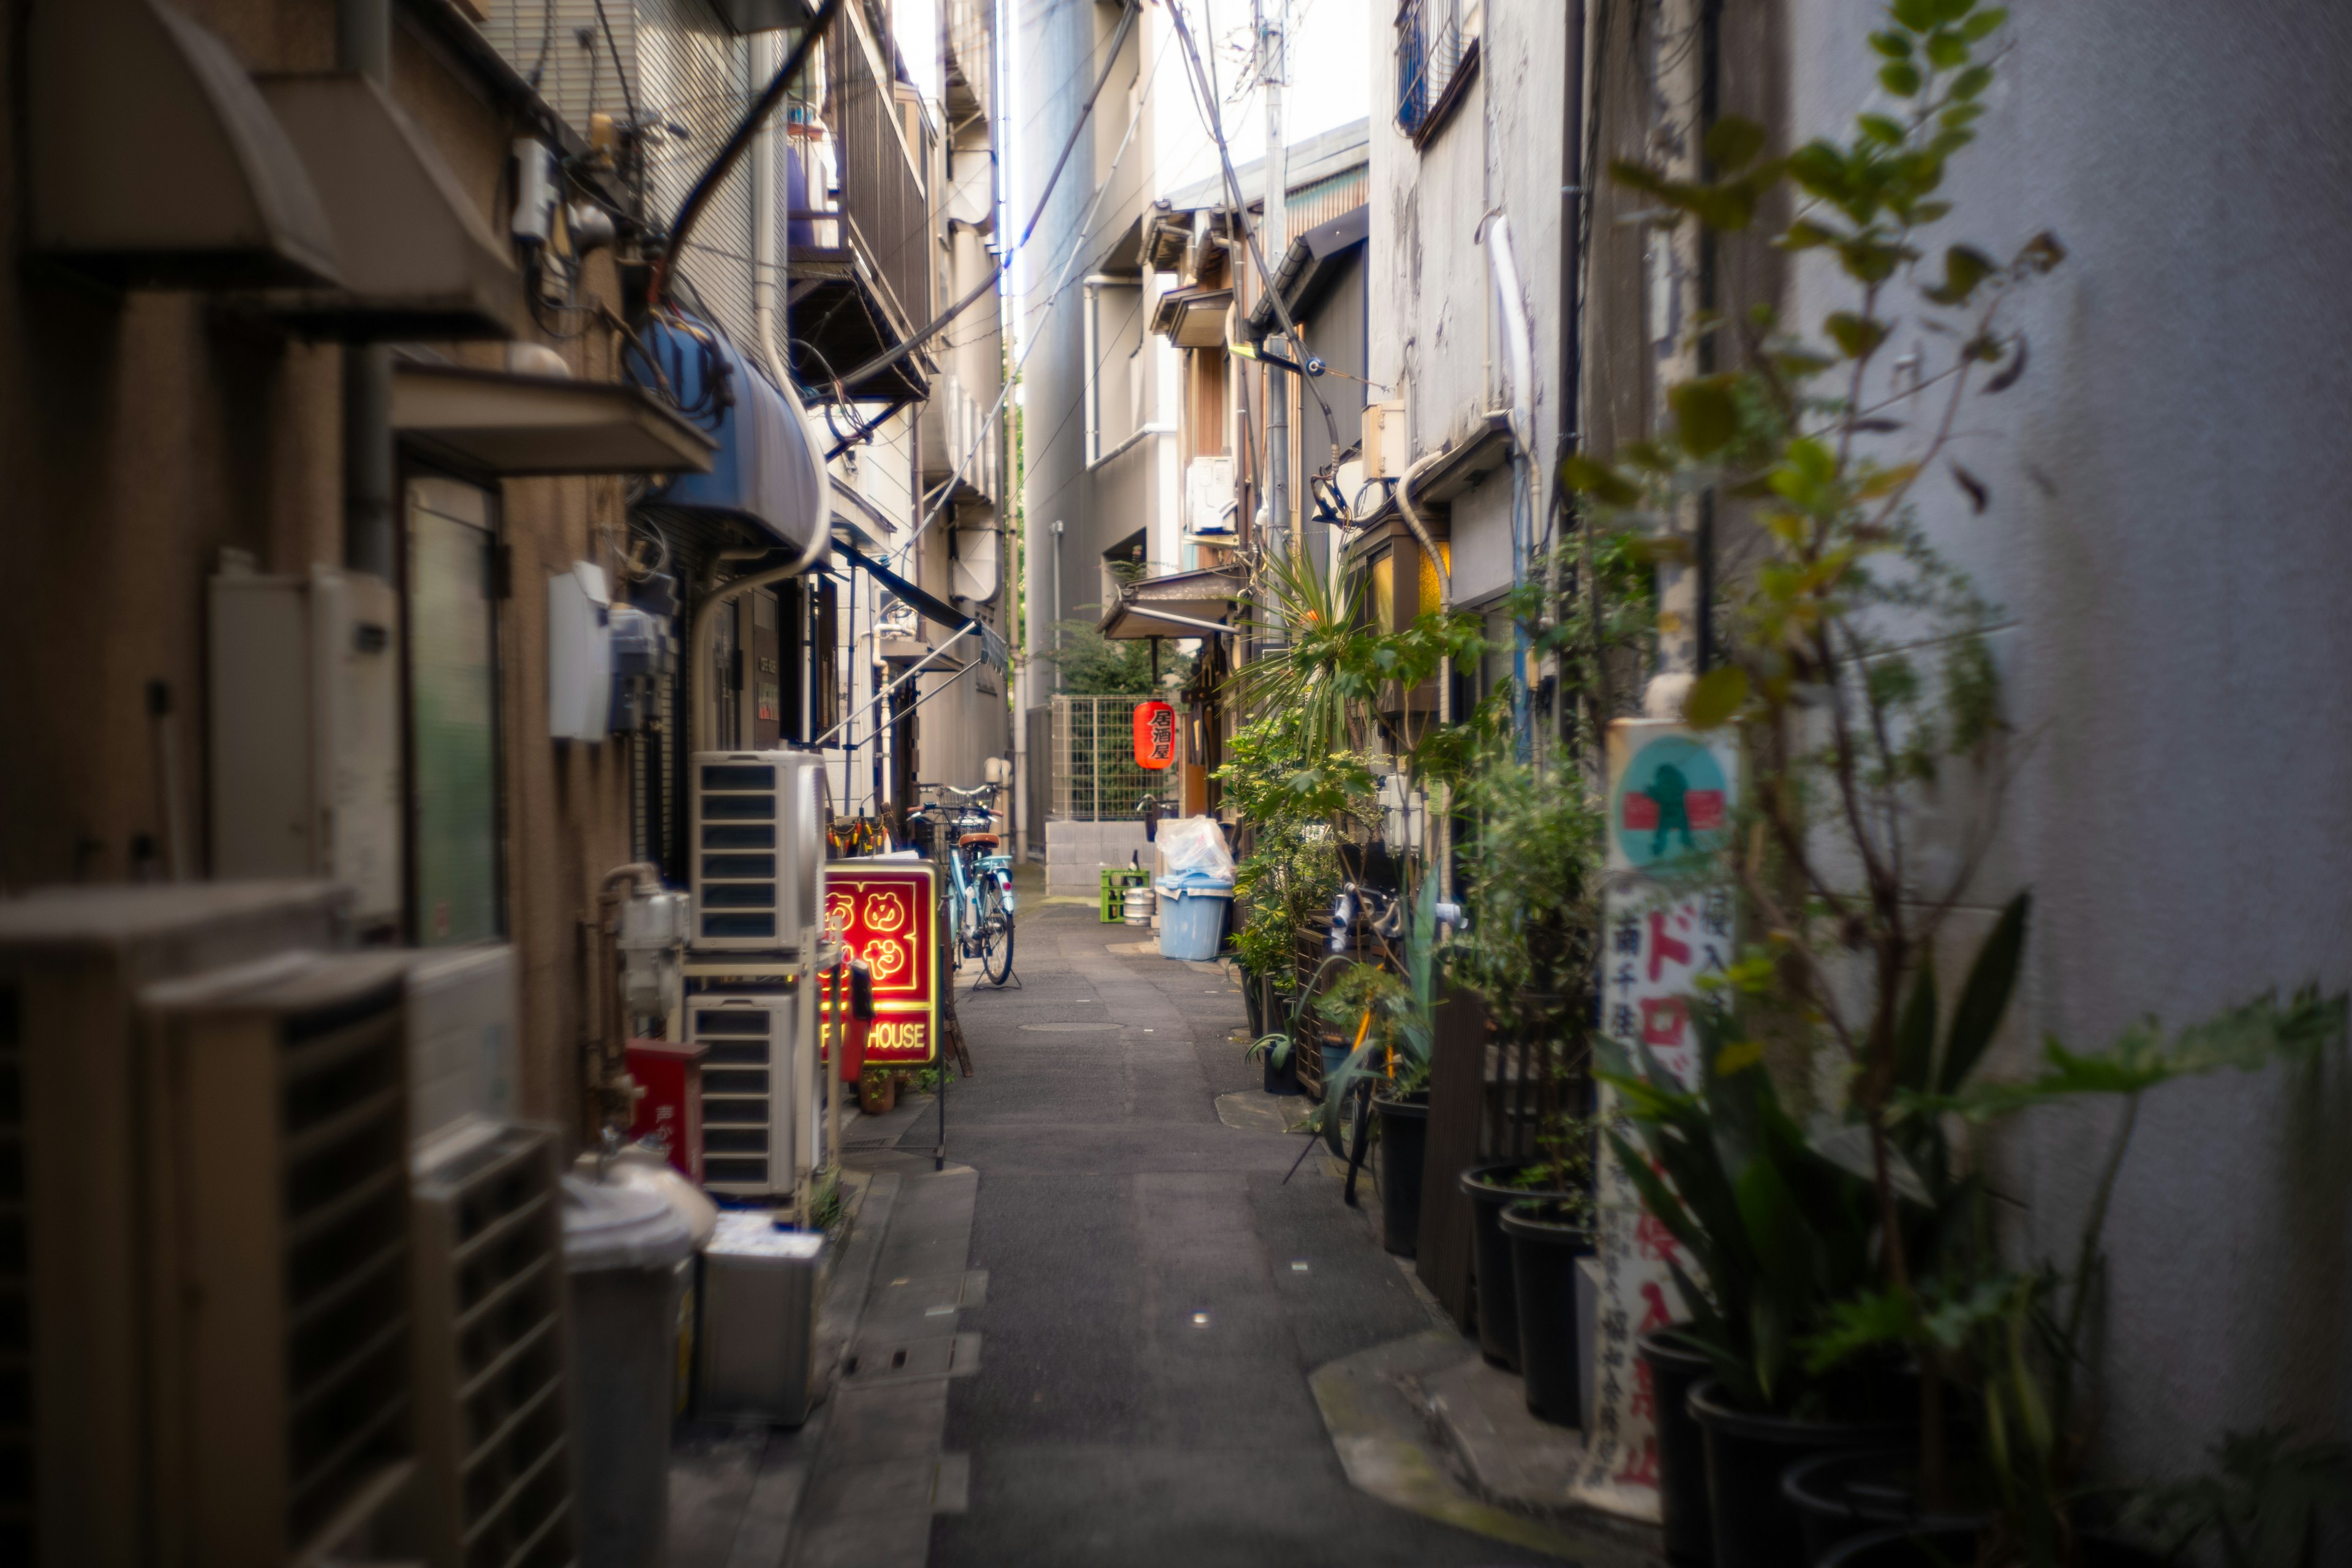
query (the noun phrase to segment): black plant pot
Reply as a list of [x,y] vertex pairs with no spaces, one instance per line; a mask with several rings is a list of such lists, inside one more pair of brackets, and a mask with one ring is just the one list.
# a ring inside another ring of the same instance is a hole
[[1527,1204],[1506,1206],[1498,1215],[1499,1227],[1510,1245],[1520,1366],[1528,1408],[1544,1421],[1564,1426],[1581,1426],[1584,1413],[1575,1326],[1578,1261],[1593,1254],[1592,1237],[1588,1224],[1554,1217],[1549,1205]]
[[1818,1564],[1847,1540],[1892,1529],[1929,1533],[1974,1531],[1990,1519],[1993,1498],[1989,1479],[1979,1466],[1968,1459],[1956,1459],[1948,1468],[1951,1496],[1948,1509],[1931,1513],[1921,1502],[1918,1485],[1918,1458],[1916,1445],[1894,1448],[1836,1452],[1801,1461],[1784,1472],[1780,1489],[1800,1515],[1808,1561]]
[[1278,1067],[1275,1059],[1276,1052],[1271,1047],[1262,1055],[1265,1092],[1271,1095],[1296,1096],[1303,1092],[1297,1072],[1296,1052],[1297,1047],[1295,1043]]
[[1380,1117],[1380,1183],[1382,1214],[1382,1242],[1387,1252],[1408,1258],[1416,1258],[1428,1114],[1428,1105],[1375,1096],[1372,1102]]
[[1664,1550],[1669,1562],[1690,1568],[1705,1568],[1713,1563],[1712,1530],[1706,1484],[1704,1436],[1685,1401],[1691,1389],[1712,1373],[1710,1358],[1679,1337],[1673,1325],[1643,1332],[1635,1342],[1638,1355],[1650,1373],[1652,1399],[1657,1436]]
[[1260,976],[1251,975],[1246,977],[1244,990],[1247,1025],[1252,1040],[1262,1037],[1268,1032],[1266,1022],[1266,1009],[1264,1004],[1266,991],[1266,982]]
[[[1977,1561],[1978,1531],[1971,1528],[1917,1531],[1895,1528],[1856,1537],[1837,1547],[1818,1564],[1818,1568],[1948,1568],[1952,1564],[1969,1564]],[[2160,1568],[2164,1560],[2142,1549],[2104,1535],[2084,1535],[2078,1538],[2081,1568]]]
[[1899,1447],[1916,1429],[1913,1420],[1809,1421],[1742,1410],[1732,1404],[1711,1378],[1692,1388],[1686,1405],[1703,1432],[1716,1568],[1810,1568],[1801,1519],[1780,1488],[1780,1476],[1793,1464],[1820,1454],[1843,1449]]
[[1486,1360],[1512,1371],[1519,1371],[1516,1289],[1510,1242],[1502,1231],[1498,1218],[1505,1205],[1522,1199],[1539,1200],[1565,1197],[1565,1193],[1518,1188],[1507,1184],[1527,1166],[1523,1161],[1505,1161],[1480,1164],[1465,1170],[1458,1178],[1460,1189],[1472,1202],[1477,1333]]

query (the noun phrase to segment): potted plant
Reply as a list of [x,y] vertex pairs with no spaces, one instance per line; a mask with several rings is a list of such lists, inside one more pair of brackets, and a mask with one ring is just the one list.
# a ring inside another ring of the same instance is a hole
[[890,1068],[877,1065],[870,1065],[865,1068],[858,1080],[858,1092],[861,1110],[867,1115],[884,1115],[896,1109],[899,1075]]
[[1357,964],[1343,971],[1316,1004],[1327,1021],[1358,1028],[1363,1037],[1328,1084],[1323,1113],[1333,1115],[1358,1086],[1369,1086],[1378,1127],[1383,1247],[1392,1254],[1412,1258],[1418,1247],[1437,973],[1441,961],[1435,920],[1436,889],[1433,879],[1424,879],[1397,942],[1382,964]]
[[[1689,1012],[1697,1037],[1701,1085],[1687,1091],[1640,1045],[1601,1040],[1602,1080],[1617,1093],[1628,1131],[1607,1130],[1608,1145],[1651,1212],[1696,1268],[1671,1269],[1689,1318],[1679,1337],[1706,1358],[1709,1375],[1690,1391],[1687,1407],[1701,1427],[1714,1558],[1719,1568],[1803,1568],[1801,1522],[1778,1489],[1782,1470],[1814,1453],[1901,1439],[1914,1428],[1903,1379],[1885,1365],[1824,1375],[1808,1363],[1810,1335],[1829,1327],[1832,1307],[1874,1280],[1878,1238],[1870,1184],[1815,1149],[1782,1106],[1759,1047],[1740,1032],[1727,999],[1718,992],[1696,1000]],[[1688,1475],[1675,1475],[1664,1504],[1670,1510],[1689,1510]]]
[[[1509,1316],[1500,1329],[1510,1336],[1528,1409],[1540,1418],[1559,1425],[1582,1426],[1585,1412],[1576,1334],[1577,1283],[1580,1260],[1592,1255],[1594,1213],[1591,1162],[1596,1126],[1590,1119],[1556,1114],[1540,1135],[1546,1158],[1514,1173],[1514,1198],[1493,1212],[1494,1226],[1504,1254],[1499,1270],[1510,1289]],[[1486,1292],[1487,1258],[1482,1256],[1478,1307],[1483,1342],[1489,1314],[1502,1305]]]
[[[1973,1073],[1982,1053],[1950,1037],[1937,1039],[1933,966],[1926,968],[1906,1009],[1906,1046],[1895,1090],[1895,1145],[1918,1268],[1907,1292],[1880,1283],[1837,1305],[1807,1352],[1817,1371],[1891,1350],[1906,1352],[1979,1414],[1979,1450],[1960,1463],[1934,1463],[1924,1447],[1891,1454],[1862,1454],[1790,1474],[1784,1487],[1822,1547],[1881,1525],[1932,1542],[1966,1541],[1970,1560],[1995,1568],[2076,1568],[2136,1561],[2129,1547],[2099,1533],[2084,1470],[2094,1435],[2095,1402],[2087,1396],[2088,1342],[2105,1272],[2101,1245],[2109,1200],[2130,1147],[2143,1096],[2173,1081],[2232,1068],[2252,1072],[2283,1060],[2308,1063],[2346,1037],[2348,1000],[2305,990],[2285,1002],[2266,996],[2169,1037],[2150,1021],[2133,1026],[2104,1053],[2078,1055],[2054,1040],[2045,1041],[2042,1070],[2018,1081],[1982,1082]],[[2095,1099],[2122,1100],[2071,1266],[2013,1267],[1990,1244],[1990,1198],[1948,1142],[1952,1123],[1980,1128],[2035,1109]],[[1955,1026],[1979,1005],[2003,999],[2025,921],[2022,898],[2006,914],[1963,993]],[[1883,1540],[1854,1562],[1895,1564],[1919,1560]]]

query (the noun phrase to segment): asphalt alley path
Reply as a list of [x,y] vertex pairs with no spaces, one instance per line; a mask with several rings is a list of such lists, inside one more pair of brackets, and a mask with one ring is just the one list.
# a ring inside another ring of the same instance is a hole
[[[1243,999],[1227,971],[1109,951],[1145,934],[1034,896],[1021,913],[1017,990],[959,989],[959,1009],[978,1072],[950,1090],[949,1157],[979,1172],[970,1266],[988,1271],[978,1373],[950,1384],[946,1449],[970,1455],[970,1511],[934,1519],[929,1558],[935,1568],[1002,1568],[1005,1565],[1497,1564],[1549,1562],[1393,1508],[1349,1488],[1306,1381],[1324,1363],[1431,1327],[1420,1299],[1326,1178],[1307,1170],[1282,1187],[1298,1137],[1228,1127],[1217,1117],[1216,1096],[1261,1087],[1260,1068],[1242,1059]],[[928,1118],[908,1131],[901,1147],[929,1146]]]

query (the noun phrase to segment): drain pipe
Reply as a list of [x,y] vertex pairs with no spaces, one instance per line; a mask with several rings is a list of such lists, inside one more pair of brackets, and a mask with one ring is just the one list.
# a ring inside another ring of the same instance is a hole
[[[1480,237],[1486,247],[1510,390],[1509,426],[1513,444],[1512,569],[1514,590],[1523,587],[1526,581],[1532,516],[1530,468],[1534,448],[1532,425],[1532,337],[1519,284],[1519,276],[1507,218],[1497,209],[1482,221]],[[1515,616],[1513,643],[1513,730],[1518,761],[1528,762],[1530,752],[1530,704],[1528,679],[1528,638],[1525,618]]]
[[[1399,480],[1395,494],[1400,513],[1438,574],[1439,611],[1441,617],[1450,616],[1452,606],[1450,567],[1412,505],[1412,489],[1444,454],[1442,450],[1429,453],[1410,466]],[[1451,860],[1450,796],[1444,810],[1432,813],[1435,820],[1432,828],[1441,898],[1454,899],[1454,874]],[[1441,726],[1452,723],[1452,659],[1442,658],[1438,675],[1438,722]]]
[[[351,569],[397,582],[395,469],[391,426],[392,357],[387,344],[347,344],[343,350],[342,416],[344,503],[344,564]],[[336,0],[336,67],[389,89],[391,54],[390,0]]]

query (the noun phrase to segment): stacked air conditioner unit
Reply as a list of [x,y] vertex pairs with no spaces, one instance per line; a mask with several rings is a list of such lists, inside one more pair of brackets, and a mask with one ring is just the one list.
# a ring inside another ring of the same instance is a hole
[[578,1534],[566,1371],[565,1278],[560,1188],[552,1136],[544,1131],[473,1120],[449,1131],[415,1154],[416,1426],[422,1463],[415,1503],[424,1557],[435,1568],[509,1563],[519,1568],[559,1568],[576,1560]]
[[[332,1474],[299,1475],[288,1423],[253,1424],[255,1400],[282,1417],[352,1414],[330,1387],[300,1412],[286,1398],[290,1376],[314,1378],[337,1344],[363,1360],[369,1331],[337,1314],[335,1300],[400,1295],[396,1273],[372,1285],[364,1269],[398,1270],[405,1186],[363,1135],[381,1127],[368,1090],[348,1108],[358,1147],[341,1139],[329,1100],[381,1078],[380,1037],[390,1005],[390,1048],[398,1050],[398,991],[377,983],[377,959],[309,975],[313,995],[341,987],[337,1003],[304,1010],[317,1033],[260,1049],[220,1037],[221,1014],[145,1011],[140,998],[162,981],[335,942],[348,893],[320,882],[63,889],[0,902],[0,1200],[23,1245],[0,1251],[0,1562],[110,1568],[161,1560],[283,1562],[303,1524],[363,1500],[398,1465],[363,1425]],[[216,1505],[199,1506],[190,1472],[206,1453],[248,1467],[230,1493],[252,1516],[224,1541]],[[268,1087],[224,1121],[208,1121],[215,1061],[250,1072],[271,1056]],[[189,1395],[226,1352],[251,1379],[222,1406]],[[269,1340],[258,1363],[218,1339],[220,1332]],[[226,1214],[212,1201],[225,1184],[258,1186]],[[229,1263],[211,1298],[193,1286]],[[289,1152],[346,1157],[287,1163]],[[309,1311],[295,1321],[287,1291]]]
[[821,758],[814,753],[779,752],[693,753],[691,888],[694,895],[695,931],[689,946],[697,952],[796,952],[803,930],[818,923],[824,857]]
[[709,1192],[755,1199],[791,1190],[795,1179],[794,1140],[799,1068],[796,994],[782,992],[748,994],[704,993],[688,999],[688,1041],[706,1047],[701,1071],[703,1183]]
[[294,953],[151,987],[146,993],[147,1170],[152,1180],[146,1279],[152,1311],[154,1477],[175,1558],[190,1562],[303,1563],[367,1526],[415,1470],[404,1005],[408,955]]

